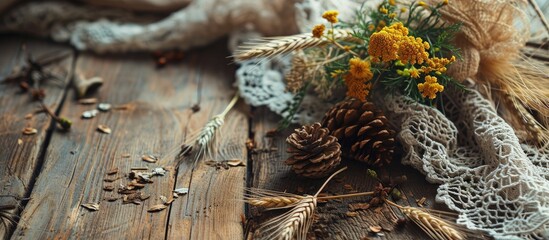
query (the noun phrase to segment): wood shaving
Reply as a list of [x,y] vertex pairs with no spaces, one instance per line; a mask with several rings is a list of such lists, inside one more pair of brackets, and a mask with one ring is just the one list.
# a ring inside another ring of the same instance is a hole
[[122,154],[121,157],[124,158],[129,158],[131,155],[128,153],[124,153],[126,154]]
[[110,134],[112,131],[108,126],[104,125],[98,125],[97,130],[101,132],[106,134]]
[[147,211],[150,212],[156,212],[161,211],[167,208],[167,206],[163,204],[156,204],[158,205],[154,205],[150,207]]
[[23,129],[22,133],[25,135],[33,135],[37,133],[37,129],[31,127],[27,127]]
[[91,211],[98,211],[99,209],[99,204],[97,203],[85,203],[87,204],[82,204],[81,206]]
[[241,166],[246,166],[246,164],[241,160],[236,159],[232,160],[227,160],[227,164],[232,167]]

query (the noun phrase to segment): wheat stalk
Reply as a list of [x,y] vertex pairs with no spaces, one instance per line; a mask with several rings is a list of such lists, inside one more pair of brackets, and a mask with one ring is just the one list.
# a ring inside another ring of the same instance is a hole
[[306,33],[283,37],[273,37],[260,39],[246,43],[238,48],[233,57],[238,61],[248,60],[249,59],[263,57],[269,57],[294,51],[322,45],[333,42],[337,40],[348,40],[353,39],[352,35],[348,30],[334,29],[333,39],[321,38],[316,38],[310,33]]
[[433,239],[438,240],[459,240],[466,239],[466,233],[453,223],[436,216],[435,216],[428,212],[418,208],[407,206],[401,206],[397,204],[390,201],[386,200],[387,203],[396,207],[407,217],[417,225],[429,236]]

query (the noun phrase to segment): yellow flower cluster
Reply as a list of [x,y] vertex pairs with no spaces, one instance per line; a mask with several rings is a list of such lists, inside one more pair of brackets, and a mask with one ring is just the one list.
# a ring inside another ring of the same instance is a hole
[[427,51],[430,47],[429,43],[424,41],[420,38],[415,38],[412,36],[405,36],[407,37],[402,37],[397,51],[398,59],[402,61],[403,64],[411,63],[412,65],[417,63],[421,64],[428,59],[429,59],[429,55]]
[[372,79],[373,75],[370,68],[370,62],[369,62],[356,57],[349,60],[349,72],[345,75],[344,80],[348,90],[346,95],[350,97],[356,98],[362,101],[365,101],[371,87],[371,83],[365,84]]
[[381,12],[383,14],[387,14],[388,13],[388,9],[382,6],[379,10],[379,12]]
[[428,43],[423,41],[421,38],[415,38],[412,36],[408,36],[409,32],[407,28],[401,23],[397,22],[388,27],[385,27],[378,32],[371,34],[368,50],[368,54],[372,57],[372,62],[387,62],[395,60],[400,60],[405,64],[409,63],[414,64],[418,63],[421,64],[429,58],[429,55],[427,51],[430,47]]
[[337,17],[339,13],[335,10],[328,10],[323,13],[322,17],[328,21],[329,22],[333,24],[337,23],[338,22],[338,18]]
[[440,58],[436,57],[428,59],[426,61],[427,66],[423,66],[421,67],[421,71],[426,74],[434,71],[436,74],[440,74],[445,73],[447,69],[446,66],[456,60],[456,56],[452,56],[450,59],[444,58]]
[[322,37],[325,30],[325,25],[321,24],[314,26],[313,30],[312,31],[313,37],[320,38]]
[[420,83],[417,85],[418,89],[422,95],[423,98],[429,97],[427,98],[432,99],[436,98],[436,94],[443,91],[444,90],[444,86],[439,84],[436,77],[429,75],[425,77],[425,83]]

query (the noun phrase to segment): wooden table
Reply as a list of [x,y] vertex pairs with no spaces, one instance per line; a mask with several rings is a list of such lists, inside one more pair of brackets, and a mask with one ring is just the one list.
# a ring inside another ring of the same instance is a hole
[[[285,140],[291,130],[267,137],[267,131],[277,127],[278,117],[264,108],[251,108],[241,100],[235,110],[231,111],[222,130],[223,144],[237,144],[239,157],[247,163],[245,167],[216,168],[200,162],[193,171],[191,161],[184,161],[177,170],[169,163],[147,163],[141,159],[141,155],[161,156],[199,129],[214,115],[219,113],[227,105],[235,91],[233,87],[235,66],[231,61],[224,41],[185,53],[184,61],[157,69],[150,54],[98,55],[73,51],[66,45],[55,44],[48,41],[12,35],[0,35],[0,77],[8,75],[17,62],[20,45],[26,43],[28,50],[36,56],[50,51],[68,51],[72,54],[60,64],[68,70],[65,79],[46,85],[45,105],[73,121],[72,129],[68,132],[61,131],[46,114],[34,114],[31,118],[25,117],[39,108],[39,104],[30,100],[29,94],[22,94],[17,84],[0,84],[0,194],[31,199],[21,202],[21,209],[11,212],[20,218],[18,224],[8,231],[1,227],[0,237],[15,239],[242,239],[245,231],[242,219],[250,219],[248,226],[259,223],[274,213],[260,213],[257,208],[246,206],[242,200],[244,187],[255,187],[301,194],[314,193],[324,180],[309,180],[298,177],[282,162],[287,158]],[[387,207],[356,211],[358,215],[349,214],[349,204],[369,202],[368,196],[318,204],[317,219],[309,234],[319,239],[427,239],[426,235],[411,222],[397,229],[390,221],[391,210]],[[165,176],[153,177],[154,182],[146,185],[140,192],[151,197],[140,204],[122,204],[121,200],[110,202],[105,199],[121,196],[116,191],[108,192],[102,188],[129,182],[125,176],[132,167],[166,167],[169,172]],[[99,113],[94,119],[81,119],[81,113],[96,106],[79,104],[75,92],[69,83],[73,73],[80,73],[87,77],[100,76],[106,82],[93,97],[116,106],[124,105],[125,109]],[[416,200],[426,197],[424,207],[444,209],[433,201],[437,186],[427,183],[421,174],[409,167],[396,164],[388,170],[393,176],[406,174],[409,180],[401,185],[405,198],[400,204],[416,206]],[[366,164],[344,161],[349,168],[335,181],[331,182],[325,192],[333,194],[354,191],[370,191],[377,182],[366,175]],[[166,210],[151,213],[147,211],[151,206],[161,203],[160,195],[171,198],[174,188],[189,187],[189,194],[178,197]],[[378,225],[386,228],[381,237],[369,233],[369,227]],[[2,196],[0,205],[9,205],[20,202],[11,197]],[[90,211],[80,206],[86,203],[99,203],[99,211]],[[111,135],[96,131],[99,123],[112,128]],[[33,135],[22,135],[24,127],[33,127],[39,131]],[[255,149],[246,149],[247,139],[256,141]],[[116,167],[120,172],[109,177],[106,173]],[[111,182],[104,181],[117,176],[122,178]],[[195,112],[192,107],[198,103],[200,110]]]

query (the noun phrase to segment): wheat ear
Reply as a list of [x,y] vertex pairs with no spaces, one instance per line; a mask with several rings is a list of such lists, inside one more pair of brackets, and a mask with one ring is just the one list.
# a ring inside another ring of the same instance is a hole
[[[263,38],[246,43],[238,48],[233,57],[235,60],[239,61],[262,57],[269,57],[294,51],[322,45],[332,42],[332,39],[314,37],[310,32],[301,34],[283,37],[277,37]],[[334,29],[333,40],[349,40],[354,38],[349,30]]]
[[316,207],[318,194],[322,191],[327,184],[333,177],[346,169],[346,166],[334,173],[324,182],[315,195],[308,195],[301,197],[298,202],[294,203],[289,211],[262,224],[258,229],[261,239],[288,239],[288,240],[296,238],[299,240],[305,239],[308,231],[313,221],[313,215]]
[[435,240],[459,240],[466,239],[466,233],[453,223],[449,221],[433,215],[428,212],[418,208],[407,206],[401,206],[397,204],[390,201],[386,200],[386,202],[398,208],[403,214],[417,225],[429,236]]

